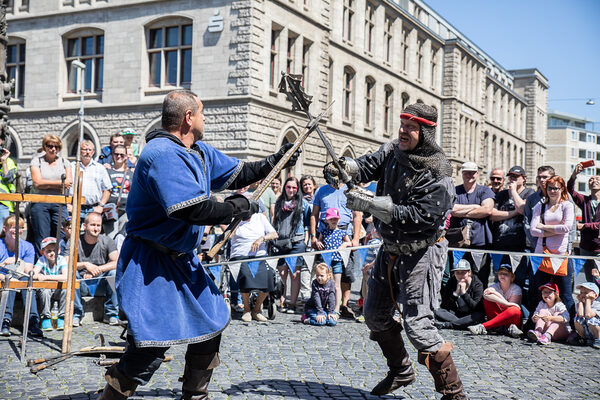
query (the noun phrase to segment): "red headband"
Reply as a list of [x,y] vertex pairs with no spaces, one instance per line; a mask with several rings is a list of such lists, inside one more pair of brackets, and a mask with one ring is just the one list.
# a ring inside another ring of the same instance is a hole
[[434,127],[437,126],[437,123],[428,120],[420,117],[418,117],[408,113],[401,113],[399,118],[404,119],[413,120],[420,123],[425,125]]

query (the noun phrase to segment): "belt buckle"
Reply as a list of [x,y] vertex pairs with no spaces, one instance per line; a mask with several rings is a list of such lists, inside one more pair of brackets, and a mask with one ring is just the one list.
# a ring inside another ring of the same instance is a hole
[[411,248],[409,244],[403,243],[399,245],[399,249],[401,253],[407,255],[411,253]]

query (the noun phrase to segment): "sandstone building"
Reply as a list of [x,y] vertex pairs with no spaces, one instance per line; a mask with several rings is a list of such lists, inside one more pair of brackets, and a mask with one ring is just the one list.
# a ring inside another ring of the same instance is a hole
[[[164,95],[174,88],[190,88],[202,97],[207,118],[205,139],[216,147],[241,158],[261,157],[275,150],[285,141],[293,141],[307,123],[306,117],[290,111],[290,103],[276,90],[281,70],[304,75],[305,90],[314,97],[311,113],[316,114],[336,100],[321,126],[340,155],[360,156],[394,137],[400,125],[399,114],[403,106],[416,101],[431,104],[439,110],[439,140],[457,172],[463,161],[475,161],[482,169],[482,180],[493,167],[524,166],[530,173],[543,162],[545,146],[547,80],[536,68],[508,71],[421,0],[207,0],[12,0],[8,13],[9,39],[8,66],[17,83],[10,118],[13,149],[22,165],[27,163],[47,132],[63,137],[65,155],[73,155],[77,138],[78,85],[72,61],[78,58],[88,66],[85,81],[85,134],[100,147],[122,128],[135,128],[140,143],[144,134],[159,125],[160,105]],[[308,173],[321,177],[320,170],[327,156],[316,135],[309,138],[293,174]]]

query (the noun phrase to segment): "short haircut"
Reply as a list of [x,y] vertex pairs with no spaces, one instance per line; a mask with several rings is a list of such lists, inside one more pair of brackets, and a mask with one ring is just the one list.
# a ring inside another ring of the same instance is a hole
[[162,107],[162,119],[161,123],[163,128],[169,132],[177,131],[183,122],[186,113],[189,109],[195,114],[199,107],[196,101],[197,95],[189,90],[175,90],[166,95]]
[[91,145],[94,150],[95,150],[95,145],[91,140],[85,139],[81,142],[81,145],[86,144]]
[[544,166],[540,166],[537,170],[537,174],[538,174],[545,172],[549,172],[553,177],[556,173],[555,174],[555,169],[551,166],[546,165]]
[[61,139],[57,136],[52,134],[46,134],[43,139],[42,142],[42,148],[45,149],[48,143],[57,143],[59,146],[61,150],[62,148],[62,143]]
[[123,137],[122,133],[116,133],[112,135],[110,139],[111,143],[113,139],[117,137]]
[[91,212],[85,216],[84,221],[85,224],[88,224],[90,219],[92,216],[96,216],[102,220],[102,215],[99,213],[95,212]]
[[127,151],[127,147],[125,145],[121,145],[119,144],[118,146],[117,144],[113,150],[114,151],[118,149],[125,149],[123,150]]

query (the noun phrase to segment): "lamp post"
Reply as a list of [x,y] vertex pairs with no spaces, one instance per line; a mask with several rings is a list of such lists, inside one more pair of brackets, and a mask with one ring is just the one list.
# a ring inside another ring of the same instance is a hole
[[79,164],[81,154],[80,149],[84,136],[84,85],[86,65],[79,60],[73,60],[72,65],[77,68],[80,96],[80,102],[79,119],[80,131],[78,144],[77,149],[76,163]]

